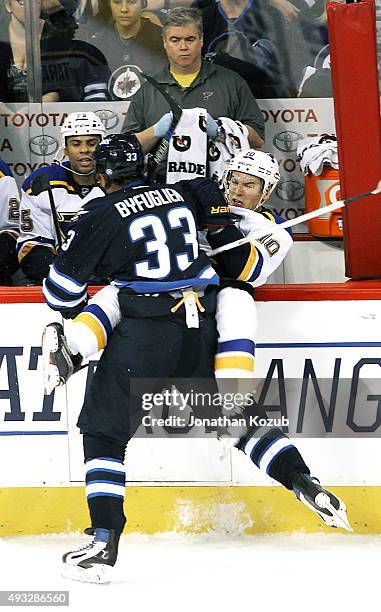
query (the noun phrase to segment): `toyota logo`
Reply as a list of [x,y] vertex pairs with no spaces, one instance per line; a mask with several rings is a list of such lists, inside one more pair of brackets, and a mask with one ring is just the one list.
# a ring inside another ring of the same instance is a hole
[[286,201],[293,202],[300,200],[304,195],[304,185],[298,181],[294,180],[290,180],[288,181],[282,181],[277,185],[276,189],[276,193],[279,199]]
[[95,113],[105,126],[106,130],[111,130],[115,128],[118,124],[119,123],[119,119],[117,115],[114,111],[106,109],[100,109],[102,110],[95,111]]
[[29,143],[29,147],[32,153],[39,156],[49,156],[54,154],[58,150],[59,146],[57,139],[49,135],[39,135],[31,138]]
[[292,131],[284,131],[274,136],[273,143],[277,149],[281,151],[286,153],[295,152],[297,149],[298,144],[302,137],[299,133]]

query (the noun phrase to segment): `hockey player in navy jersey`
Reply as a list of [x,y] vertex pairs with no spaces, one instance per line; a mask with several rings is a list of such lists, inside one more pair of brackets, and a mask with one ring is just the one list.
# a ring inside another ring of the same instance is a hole
[[[279,166],[271,154],[250,150],[231,161],[225,174],[224,181],[230,205],[239,220],[236,224],[209,233],[209,242],[215,249],[253,231],[261,231],[267,240],[257,240],[217,256],[221,276],[239,279],[226,281],[217,298],[217,327],[219,334],[215,368],[216,376],[221,379],[253,376],[256,332],[256,320],[255,305],[251,293],[251,287],[263,284],[268,276],[278,267],[292,244],[290,233],[284,229],[271,238],[274,224],[283,221],[263,208],[279,179]],[[257,467],[295,493],[308,507],[316,512],[329,526],[349,528],[344,503],[319,485],[318,481],[309,477],[309,470],[299,452],[286,435],[279,428],[269,427],[244,432],[236,443],[237,447],[245,453]],[[87,356],[103,347],[113,328],[120,318],[117,293],[112,285],[97,294],[86,308],[74,321],[68,334],[69,346],[63,334],[61,325],[55,324],[48,326],[43,349],[51,389],[56,385],[64,382],[77,369],[78,361],[72,355],[82,351]],[[61,305],[61,313],[83,300],[83,294],[80,301]],[[54,295],[46,294],[48,302],[54,307]]]
[[[54,163],[46,168],[41,168],[33,172],[23,183],[20,210],[20,233],[17,243],[18,258],[24,274],[29,278],[39,283],[47,276],[50,266],[56,255],[59,241],[54,223],[50,200],[52,195],[58,219],[59,231],[63,238],[66,234],[66,229],[72,218],[87,202],[96,197],[103,196],[103,192],[96,183],[93,167],[92,155],[96,147],[105,134],[105,127],[94,112],[75,112],[68,115],[61,129],[61,149],[69,161]],[[37,195],[33,195],[33,184],[43,175],[47,175],[49,190],[43,191]]]
[[[60,310],[80,304],[86,296],[87,283],[92,274],[109,276],[119,289],[118,298],[122,317],[103,353],[85,399],[78,421],[84,440],[87,500],[95,536],[91,546],[64,554],[64,575],[70,578],[94,582],[108,581],[110,569],[116,562],[119,539],[125,524],[123,508],[125,478],[124,453],[128,442],[141,422],[142,414],[141,397],[134,395],[130,382],[135,378],[151,379],[146,384],[155,388],[155,379],[205,379],[210,391],[217,391],[213,373],[217,336],[215,317],[216,295],[219,278],[199,243],[198,231],[206,228],[217,230],[231,223],[228,206],[216,183],[203,178],[161,186],[150,186],[143,175],[144,157],[137,138],[133,135],[111,135],[96,148],[94,159],[100,185],[109,194],[91,203],[69,230],[63,249],[52,265],[43,289],[48,304]],[[55,325],[48,325],[44,333],[44,346],[57,342],[56,349],[65,349]]]
[[20,214],[19,210],[20,202],[20,197],[17,185],[10,169],[6,163],[0,160],[0,285],[5,286],[12,285],[12,277],[19,267],[16,251],[16,243],[19,233],[19,220]]

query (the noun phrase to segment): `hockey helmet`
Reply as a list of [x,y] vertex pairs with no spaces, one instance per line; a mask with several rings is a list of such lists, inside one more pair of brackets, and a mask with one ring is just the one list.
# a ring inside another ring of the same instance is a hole
[[103,123],[94,112],[88,111],[90,112],[74,112],[69,114],[65,120],[61,128],[61,145],[64,149],[66,145],[66,138],[72,136],[95,135],[99,135],[102,140],[105,135],[106,129]]
[[223,187],[228,191],[231,178],[232,172],[236,171],[260,178],[263,184],[261,202],[264,196],[270,196],[280,179],[280,175],[278,162],[272,154],[253,149],[248,150],[239,154],[230,160],[222,178]]
[[133,133],[127,133],[123,134],[110,134],[98,145],[93,155],[96,172],[105,175],[112,180],[118,180],[139,177],[143,176],[144,170],[144,155],[138,139]]

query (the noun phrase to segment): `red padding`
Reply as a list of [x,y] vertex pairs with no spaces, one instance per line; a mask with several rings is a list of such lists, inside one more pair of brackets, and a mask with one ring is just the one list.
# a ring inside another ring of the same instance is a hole
[[[266,285],[255,290],[255,297],[256,301],[319,301],[334,300],[338,301],[351,300],[381,300],[381,282],[370,281],[360,282],[349,281],[345,283],[341,283],[277,285]],[[0,287],[0,304],[15,303],[44,303],[41,287],[16,287],[12,288]],[[96,285],[95,287],[89,287],[89,294],[93,295],[102,288]]]
[[[341,197],[347,198],[374,188],[381,176],[381,130],[378,86],[375,9],[374,0],[363,0],[362,2],[349,4],[328,3],[327,7],[334,102],[340,173]],[[349,205],[344,210],[344,242],[346,269],[346,275],[353,279],[381,278],[381,251],[380,247],[381,225],[381,195],[369,197]]]

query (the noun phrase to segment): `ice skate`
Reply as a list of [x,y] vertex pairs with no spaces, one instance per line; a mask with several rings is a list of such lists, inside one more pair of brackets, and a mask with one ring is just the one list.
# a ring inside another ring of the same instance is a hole
[[48,396],[52,392],[55,387],[65,384],[72,374],[78,371],[82,362],[82,358],[80,354],[74,355],[70,352],[64,333],[63,326],[59,323],[54,322],[47,325],[44,330],[42,338],[43,379],[45,392]]
[[94,538],[91,543],[77,549],[64,554],[62,559],[63,561],[62,576],[69,579],[85,582],[96,583],[107,583],[111,581],[113,569],[117,559],[119,538],[121,536],[115,530],[111,530],[96,528],[94,531]]
[[349,531],[353,531],[349,523],[344,502],[337,497],[332,493],[322,487],[317,479],[306,474],[298,474],[293,480],[293,490],[298,499],[304,503],[309,508],[318,514],[326,524],[332,527],[339,527]]

